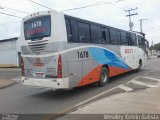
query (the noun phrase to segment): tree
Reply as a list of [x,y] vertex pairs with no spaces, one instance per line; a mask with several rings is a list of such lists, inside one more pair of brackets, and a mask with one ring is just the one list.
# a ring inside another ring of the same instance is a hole
[[152,50],[160,51],[160,43],[157,44],[153,45],[150,46],[151,51]]

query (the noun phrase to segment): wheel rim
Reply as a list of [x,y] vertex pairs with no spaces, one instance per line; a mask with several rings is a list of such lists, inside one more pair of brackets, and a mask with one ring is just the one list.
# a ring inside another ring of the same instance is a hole
[[140,62],[138,69],[140,70],[142,66],[142,64]]
[[104,70],[101,75],[101,79],[104,84],[107,80],[108,79],[107,74]]

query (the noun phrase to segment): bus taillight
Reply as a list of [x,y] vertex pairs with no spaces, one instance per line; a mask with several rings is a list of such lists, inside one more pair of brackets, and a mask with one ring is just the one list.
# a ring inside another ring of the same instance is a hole
[[57,72],[58,78],[62,78],[62,60],[61,55],[59,55],[58,62],[58,74]]
[[25,76],[24,69],[24,62],[22,56],[21,59],[21,73],[23,77]]

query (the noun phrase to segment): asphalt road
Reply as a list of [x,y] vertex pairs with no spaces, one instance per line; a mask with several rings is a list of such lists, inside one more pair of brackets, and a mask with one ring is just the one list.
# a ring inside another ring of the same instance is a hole
[[9,68],[3,68],[5,69],[0,69],[0,79],[4,78],[5,79],[14,79],[12,78],[16,79],[20,77],[21,73],[20,69],[16,68],[11,68],[13,69]]
[[[95,100],[99,97],[105,97],[100,95],[103,93],[112,89],[122,84],[125,84],[137,77],[141,76],[145,76],[157,78],[160,78],[160,59],[156,58],[153,59],[149,59],[147,63],[147,65],[145,69],[137,73],[138,72],[131,72],[111,78],[111,79],[110,83],[103,87],[98,87],[95,85],[91,85],[70,90],[58,90],[56,91],[44,89],[34,88],[26,86],[21,85],[21,83],[16,84],[7,88],[1,89],[0,92],[0,113],[24,114],[48,114],[48,118],[50,114],[60,114],[69,111],[73,108],[77,108],[75,107],[83,104],[80,103],[85,103],[85,101],[89,102],[88,99],[93,98],[98,95],[98,96]],[[15,71],[5,72],[7,71],[0,70],[0,75],[6,76],[6,78],[17,77],[19,77],[20,73],[20,71]],[[138,90],[144,88],[142,89],[149,87],[143,87],[139,85],[136,86],[135,84],[129,84],[128,86]],[[105,96],[109,96],[125,91],[122,89],[116,89],[116,92],[112,91],[106,95]]]

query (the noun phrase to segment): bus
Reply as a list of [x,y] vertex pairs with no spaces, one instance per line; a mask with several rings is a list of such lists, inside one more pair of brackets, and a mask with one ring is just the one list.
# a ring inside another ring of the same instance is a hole
[[133,70],[140,70],[145,66],[146,62],[146,40],[143,35],[135,32],[126,31],[102,24],[97,23],[67,15],[61,12],[52,10],[50,11],[44,11],[31,14],[26,17],[22,20],[21,39],[21,48],[22,52],[21,63],[22,80],[22,84],[25,85],[36,87],[54,89],[68,89],[82,86],[94,83],[98,83],[99,86],[103,86],[107,84],[110,77],[114,76]]

